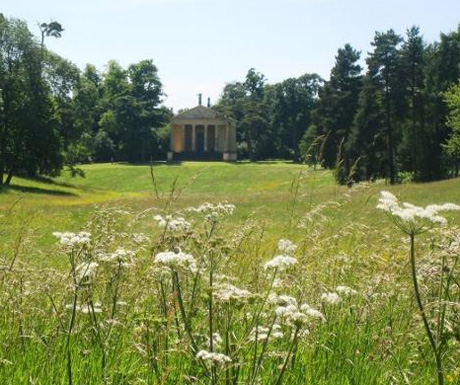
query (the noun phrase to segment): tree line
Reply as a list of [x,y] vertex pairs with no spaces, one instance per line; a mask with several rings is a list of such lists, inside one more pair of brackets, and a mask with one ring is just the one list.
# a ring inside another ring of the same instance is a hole
[[411,27],[403,38],[391,29],[385,32],[376,32],[371,44],[372,50],[365,59],[367,67],[365,72],[360,63],[361,53],[348,44],[338,50],[328,82],[316,74],[307,74],[271,85],[266,82],[265,76],[254,69],[249,70],[244,81],[227,84],[216,109],[232,116],[238,121],[238,139],[240,156],[246,156],[250,159],[284,158],[320,164],[335,171],[338,181],[342,183],[385,178],[394,183],[406,179],[425,181],[458,176],[460,156],[459,138],[460,88],[459,83],[460,57],[460,30],[446,34],[441,33],[439,41],[430,44],[426,43],[417,27]]
[[25,22],[14,18],[9,19],[0,14],[0,186],[9,185],[13,176],[19,174],[29,176],[45,175],[56,176],[65,165],[75,174],[82,173],[77,164],[93,161],[123,160],[133,162],[139,162],[164,157],[169,143],[169,135],[165,127],[171,115],[171,111],[161,105],[163,92],[157,69],[152,60],[144,60],[124,68],[117,61],[110,61],[103,73],[90,64],[82,71],[69,61],[46,48],[46,39],[50,37],[59,38],[64,30],[58,22],[43,23],[39,24],[40,40],[33,35]]
[[[394,183],[406,179],[425,181],[458,176],[460,159],[460,30],[440,35],[439,41],[427,44],[417,27],[412,27],[402,37],[392,30],[375,33],[371,50],[365,58],[366,70],[361,65],[361,53],[348,44],[338,50],[328,81],[315,74],[307,74],[270,85],[265,76],[251,67],[244,80],[227,84],[218,102],[213,108],[237,121],[238,156],[253,161],[269,159],[288,159],[322,165],[333,170],[340,183],[385,178]],[[162,104],[163,87],[153,60],[144,60],[124,68],[116,61],[110,61],[102,72],[89,63],[83,70],[46,48],[46,40],[51,37],[60,38],[64,30],[58,22],[41,23],[39,39],[33,35],[24,21],[0,15],[0,185],[8,185],[14,175],[56,175],[66,166],[75,174],[81,173],[78,164],[89,162],[123,161],[136,162],[164,159],[169,148],[169,121],[173,113]]]

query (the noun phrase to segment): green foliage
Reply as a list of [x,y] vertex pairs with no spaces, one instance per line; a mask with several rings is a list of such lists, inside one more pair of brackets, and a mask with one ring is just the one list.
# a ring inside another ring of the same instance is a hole
[[344,143],[348,143],[351,133],[354,118],[357,111],[359,94],[362,85],[361,66],[357,63],[360,58],[360,53],[352,48],[348,43],[341,49],[339,49],[336,58],[336,62],[331,72],[330,80],[320,89],[319,96],[318,107],[315,113],[315,120],[318,127],[317,131],[317,135],[327,135],[327,141],[325,144],[322,162],[327,168],[334,168],[338,165],[343,168],[342,176],[338,176],[340,182],[345,184],[348,174],[350,173],[352,153],[350,149],[345,148]]
[[452,130],[451,135],[445,145],[445,151],[452,161],[454,168],[454,175],[459,176],[460,160],[460,82],[448,89],[448,91],[444,94],[445,101],[449,109],[447,124]]
[[56,175],[62,167],[61,138],[59,131],[59,122],[60,118],[56,102],[52,95],[49,85],[43,75],[42,67],[43,63],[43,50],[34,40],[25,23],[14,19],[8,20],[2,17],[0,21],[0,86],[2,97],[2,108],[0,112],[0,185],[9,184],[13,176],[17,173]]

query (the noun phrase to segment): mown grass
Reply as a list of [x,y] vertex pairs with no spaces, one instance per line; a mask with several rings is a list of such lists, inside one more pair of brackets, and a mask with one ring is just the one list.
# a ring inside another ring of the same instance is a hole
[[[73,179],[67,174],[47,182],[14,178],[12,188],[0,193],[0,266],[0,384],[69,384],[69,356],[74,384],[277,384],[283,364],[287,368],[282,383],[327,385],[410,384],[436,384],[433,361],[411,290],[407,239],[375,208],[378,192],[386,188],[410,203],[424,204],[459,201],[460,179],[424,184],[411,184],[389,187],[382,182],[344,187],[335,185],[332,173],[289,163],[234,164],[189,162],[178,165],[156,164],[153,169],[154,182],[148,165],[109,164],[84,166],[86,179]],[[447,384],[460,384],[460,341],[458,265],[453,264],[460,248],[450,250],[446,265],[440,264],[447,251],[443,238],[454,244],[458,232],[443,231],[424,234],[417,241],[421,286],[434,329],[444,302],[439,304],[439,280],[446,268],[454,278],[446,315],[447,327],[439,332]],[[276,308],[263,301],[267,292],[288,295],[323,312],[326,322],[309,321],[302,329],[309,330],[290,349],[295,327],[278,318],[284,336],[263,348],[263,344],[255,345],[248,336],[253,325],[268,326]],[[81,263],[99,262],[96,278],[92,282],[73,285],[68,253],[57,246],[53,231],[79,231],[84,228],[92,233],[92,243],[73,256]],[[174,273],[160,273],[153,259],[160,251],[190,252],[204,271],[195,277],[185,270],[177,270],[186,316],[181,312]],[[210,328],[225,340],[216,350],[232,357],[230,366],[209,366],[210,376],[195,358],[187,330],[189,326],[201,349],[210,350],[204,339],[210,332]],[[275,247],[280,238],[289,238],[299,246],[295,253],[298,262],[293,269],[278,273],[279,283],[271,289],[271,273],[263,268],[265,262],[280,253]],[[183,210],[207,201],[214,203],[225,201],[236,205],[235,215],[222,217],[213,227],[198,214]],[[217,288],[212,282],[230,282],[253,293],[250,302],[232,303],[209,302]],[[100,261],[100,254],[111,253],[119,247],[135,251],[134,265],[124,270]],[[154,214],[183,216],[193,225],[190,231],[177,232],[161,229],[153,218]],[[102,313],[78,314],[69,333],[72,312],[68,309],[78,288],[78,303],[101,303]],[[341,284],[357,290],[356,296],[344,297],[336,306],[323,301],[321,295],[335,290]],[[130,234],[142,232],[148,238],[141,246],[132,241]],[[460,212],[448,214],[450,223],[460,224]],[[254,362],[262,356],[260,368],[254,371]],[[114,312],[117,300],[126,303]]]

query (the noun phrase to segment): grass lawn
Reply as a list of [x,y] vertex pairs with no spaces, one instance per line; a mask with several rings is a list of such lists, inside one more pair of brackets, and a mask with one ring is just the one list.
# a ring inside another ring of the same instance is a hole
[[[86,178],[72,178],[66,173],[55,179],[32,180],[14,177],[12,185],[0,193],[0,384],[260,384],[371,385],[404,384],[421,385],[436,384],[434,360],[414,298],[408,240],[376,206],[380,190],[389,190],[403,201],[421,205],[449,202],[460,204],[460,178],[432,183],[388,186],[383,182],[355,184],[352,188],[336,185],[332,172],[285,162],[247,163],[211,163],[187,162],[180,164],[131,165],[127,164],[96,164],[83,166]],[[460,211],[444,213],[451,227],[417,236],[416,246],[419,281],[427,315],[442,356],[446,384],[460,384],[460,332],[460,233]],[[91,242],[63,251],[52,232],[84,230],[91,232]],[[186,210],[206,202],[235,204],[234,215],[208,216]],[[171,214],[178,221],[179,231],[160,227],[153,216]],[[292,240],[298,247],[288,252],[276,249],[280,238]],[[294,259],[275,257],[279,254],[295,255]],[[209,350],[225,356],[209,356]]]
[[0,194],[0,205],[4,241],[1,247],[7,250],[14,247],[15,237],[23,228],[34,241],[28,243],[28,256],[32,259],[37,256],[41,257],[55,241],[52,231],[76,231],[82,228],[98,207],[117,206],[138,211],[154,208],[161,212],[172,191],[174,196],[173,209],[177,210],[209,201],[214,203],[224,201],[237,205],[237,210],[231,221],[235,224],[241,224],[249,218],[258,222],[265,229],[267,241],[274,240],[289,233],[293,224],[325,202],[347,200],[347,208],[339,213],[333,207],[325,208],[325,213],[330,216],[332,229],[360,220],[367,224],[378,224],[381,219],[373,215],[377,193],[383,189],[389,189],[408,201],[425,205],[432,202],[459,201],[460,179],[424,184],[410,184],[391,187],[378,183],[362,187],[357,185],[352,189],[336,185],[331,172],[288,162],[236,163],[209,162],[186,162],[181,164],[157,163],[153,168],[155,187],[149,165],[111,164],[95,164],[82,166],[86,178],[73,178],[66,172],[54,179],[33,180],[15,177],[10,188]]

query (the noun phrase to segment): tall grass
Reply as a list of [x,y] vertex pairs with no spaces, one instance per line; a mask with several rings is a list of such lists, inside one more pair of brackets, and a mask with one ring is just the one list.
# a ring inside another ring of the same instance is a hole
[[[308,171],[296,171],[297,179],[286,187],[280,205],[251,215],[242,198],[237,199],[249,215],[242,215],[228,202],[201,204],[191,196],[193,185],[176,183],[174,188],[159,187],[152,204],[102,207],[87,216],[85,224],[71,229],[73,234],[58,233],[54,245],[43,257],[59,260],[56,264],[40,264],[27,258],[29,251],[38,247],[27,223],[18,219],[16,204],[0,218],[10,245],[0,259],[0,383],[11,384],[305,384],[435,384],[437,377],[426,333],[413,292],[409,254],[410,245],[405,236],[385,223],[385,216],[375,209],[377,187],[358,185],[350,189],[331,188],[320,198],[323,179],[316,170],[314,185]],[[457,227],[434,229],[419,236],[416,246],[419,290],[424,300],[426,317],[439,342],[446,384],[460,383],[459,310],[458,258],[460,251],[460,235]],[[422,186],[411,186],[402,191],[407,195],[423,194]],[[270,228],[270,209],[280,217],[272,219],[279,225]]]

